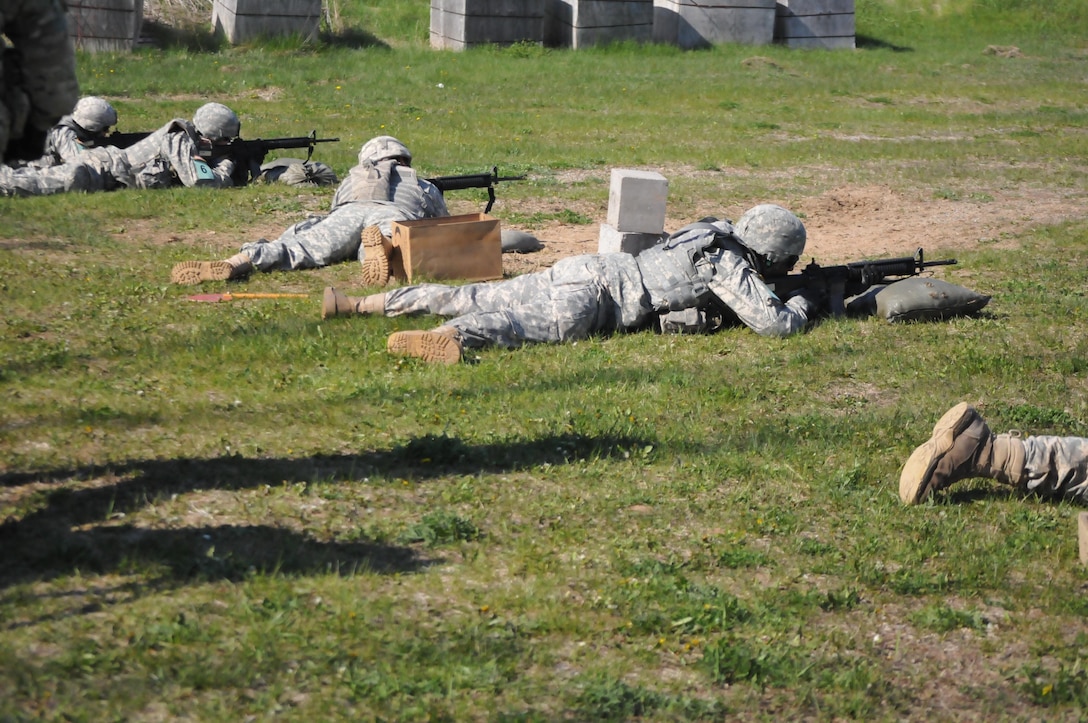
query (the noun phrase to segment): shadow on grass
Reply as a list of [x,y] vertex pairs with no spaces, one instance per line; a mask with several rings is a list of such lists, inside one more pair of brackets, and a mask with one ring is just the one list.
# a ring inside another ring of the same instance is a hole
[[164,587],[195,579],[240,579],[253,571],[295,574],[366,571],[395,574],[416,571],[434,562],[420,558],[414,548],[370,540],[322,541],[300,532],[265,525],[154,529],[110,523],[145,506],[174,495],[202,489],[236,490],[298,482],[369,484],[369,477],[424,480],[441,476],[508,471],[602,457],[624,457],[655,442],[646,439],[621,436],[590,437],[568,434],[473,446],[446,435],[424,435],[393,449],[350,455],[323,455],[300,459],[249,459],[237,455],[208,459],[140,460],[119,464],[0,475],[0,488],[33,484],[67,486],[46,491],[40,508],[19,519],[10,519],[0,526],[0,589],[23,582],[45,580],[77,572],[103,573],[150,570]]
[[869,36],[859,34],[855,36],[855,46],[859,49],[886,49],[895,52],[914,52],[914,49],[906,46],[900,46]]
[[141,26],[141,45],[174,49],[184,49],[190,52],[214,52],[226,46],[226,41],[211,30],[210,24],[206,26],[202,25],[188,24],[172,25],[145,18]]
[[326,46],[353,49],[374,48],[387,49],[391,47],[384,41],[368,32],[352,28],[348,28],[336,33],[321,33],[321,40]]
[[[142,44],[160,48],[183,49],[193,53],[206,52],[215,52],[231,46],[224,36],[218,33],[209,25],[182,24],[172,25],[151,20],[145,20],[141,28]],[[338,32],[321,31],[318,43],[308,42],[299,36],[255,38],[244,45],[268,45],[272,47],[282,47],[286,44],[314,49],[325,47],[354,49],[373,48],[389,49],[390,45],[373,34],[354,28],[347,28]]]
[[1015,500],[1026,501],[1036,504],[1043,504],[1055,506],[1070,505],[1076,508],[1081,509],[1087,506],[1079,497],[1064,498],[1060,496],[1048,495],[1033,491],[1022,491],[993,482],[993,487],[960,489],[938,492],[935,502],[939,505],[958,506],[988,502]]

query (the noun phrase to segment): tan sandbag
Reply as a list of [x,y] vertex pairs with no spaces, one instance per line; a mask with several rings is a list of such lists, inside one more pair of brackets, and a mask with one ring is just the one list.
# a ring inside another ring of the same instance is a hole
[[259,180],[268,183],[277,182],[295,186],[324,186],[338,184],[338,179],[334,171],[328,165],[319,162],[290,158],[280,158],[262,165]]
[[876,314],[890,322],[939,320],[976,314],[987,305],[991,297],[961,286],[937,279],[924,277],[911,277],[888,285],[876,294]]

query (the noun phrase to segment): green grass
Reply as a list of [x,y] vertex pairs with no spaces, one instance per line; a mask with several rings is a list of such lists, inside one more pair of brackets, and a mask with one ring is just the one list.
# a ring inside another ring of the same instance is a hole
[[[733,328],[709,337],[631,334],[561,346],[482,351],[473,363],[442,369],[385,354],[386,335],[433,319],[318,319],[317,294],[329,283],[353,289],[356,265],[253,277],[246,290],[308,292],[312,298],[194,305],[166,281],[173,262],[222,253],[327,206],[331,192],[272,186],[213,192],[187,189],[0,201],[0,720],[722,720],[1078,719],[1087,699],[1084,575],[1077,551],[1075,505],[1020,499],[985,481],[966,482],[918,509],[902,507],[895,492],[900,464],[953,401],[976,401],[997,430],[1088,436],[1088,221],[1019,226],[995,242],[955,251],[960,264],[944,274],[994,296],[982,318],[892,326],[879,320],[828,320],[802,336],[778,341]],[[192,34],[163,50],[79,57],[83,90],[117,100],[123,130],[149,129],[212,98],[238,109],[246,136],[339,135],[317,155],[344,174],[365,138],[388,131],[409,143],[425,175],[499,170],[531,179],[499,188],[504,223],[588,223],[603,216],[608,190],[599,173],[616,166],[662,167],[670,178],[670,217],[691,219],[767,199],[805,199],[845,183],[879,184],[937,200],[991,203],[1003,189],[1085,190],[1085,18],[1081,3],[858,3],[858,52],[731,47],[695,52],[626,45],[574,52],[528,47],[435,53],[426,47],[426,2],[339,3],[343,27],[312,47],[288,41],[231,48]],[[1019,59],[985,54],[988,45],[1018,45]]]

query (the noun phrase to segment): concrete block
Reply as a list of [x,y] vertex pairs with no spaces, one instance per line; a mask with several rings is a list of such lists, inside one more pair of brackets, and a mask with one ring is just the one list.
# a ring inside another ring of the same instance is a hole
[[752,45],[764,45],[773,42],[776,0],[655,0],[654,28],[653,35],[655,41],[675,44],[686,49],[729,43]]
[[550,4],[546,35],[546,42],[551,45],[575,48],[628,40],[639,42],[648,42],[652,41],[654,12],[653,0],[553,0]]
[[668,180],[659,173],[626,169],[612,169],[611,174],[607,223],[621,232],[628,232],[658,234],[664,230],[668,187]]
[[214,32],[224,36],[232,45],[263,36],[299,35],[308,40],[317,39],[322,11],[322,0],[214,0],[212,8],[212,27]]
[[776,0],[777,5],[776,12],[782,12],[787,9],[790,14],[801,16],[809,16],[827,14],[855,14],[855,0]]
[[90,52],[120,52],[133,50],[139,40],[143,16],[143,0],[67,0],[69,33],[77,48]]
[[511,44],[521,42],[542,43],[546,0],[431,0],[430,13],[430,43],[433,48],[459,50],[476,45],[487,44]]
[[790,47],[804,48],[853,49],[855,45],[855,0],[778,0],[774,29],[775,40]]
[[663,242],[668,236],[665,232],[657,233],[620,232],[613,226],[609,224],[601,224],[600,231],[598,253],[611,253],[622,252],[637,256],[640,252]]
[[438,7],[447,12],[464,15],[501,17],[542,16],[544,7],[544,0],[432,0],[431,7]]
[[654,0],[654,9],[652,38],[654,43],[677,44],[679,28],[679,15],[673,3],[669,0]]

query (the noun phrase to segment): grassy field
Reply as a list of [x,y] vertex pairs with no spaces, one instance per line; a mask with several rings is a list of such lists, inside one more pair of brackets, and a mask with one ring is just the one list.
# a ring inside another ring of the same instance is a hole
[[[857,0],[858,51],[830,53],[730,46],[695,52],[624,45],[576,52],[527,46],[448,53],[428,49],[426,0],[338,1],[339,24],[312,46],[289,40],[226,48],[198,25],[158,26],[162,47],[79,58],[82,90],[114,100],[124,131],[147,130],[214,99],[238,110],[246,137],[318,134],[342,139],[317,153],[342,175],[367,137],[388,132],[409,143],[425,175],[480,172],[494,164],[530,180],[502,186],[497,216],[543,235],[563,221],[604,222],[609,167],[667,168],[671,223],[772,199],[794,207],[842,184],[875,186],[1000,217],[1006,196],[1074,199],[1057,222],[1022,213],[993,236],[953,239],[930,217],[916,229],[932,258],[954,252],[960,263],[939,275],[994,296],[981,318],[902,326],[874,319],[827,320],[798,338],[765,340],[742,328],[707,336],[623,335],[569,345],[481,351],[468,364],[438,368],[385,354],[387,334],[435,319],[318,319],[318,297],[326,284],[357,289],[357,264],[251,278],[244,290],[306,292],[311,298],[195,305],[167,280],[173,262],[226,254],[328,205],[332,190],[261,186],[225,191],[179,190],[0,200],[0,720],[1033,720],[1083,720],[1088,702],[1088,576],[1078,559],[1076,505],[1018,498],[983,480],[962,485],[919,508],[903,508],[896,495],[899,466],[953,402],[975,401],[997,429],[1088,437],[1088,161],[1088,17],[1080,2]],[[460,193],[454,209],[479,210],[481,195]]]

